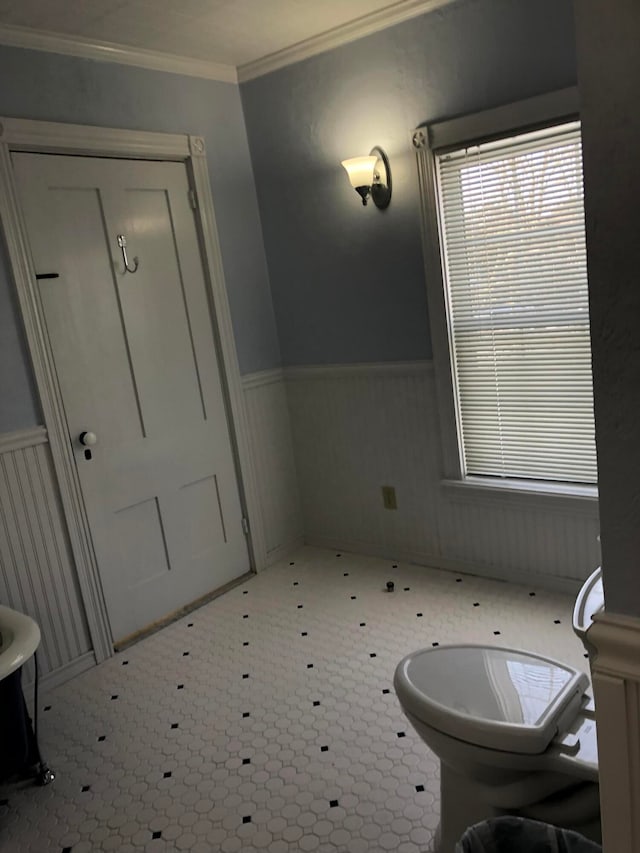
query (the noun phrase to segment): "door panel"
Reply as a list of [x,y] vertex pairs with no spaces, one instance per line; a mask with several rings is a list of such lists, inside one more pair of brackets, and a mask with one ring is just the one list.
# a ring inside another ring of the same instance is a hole
[[[39,291],[114,638],[121,639],[249,570],[248,550],[241,525],[242,514],[210,308],[184,164],[14,153],[17,182],[37,272],[59,272],[60,278],[41,281]],[[130,264],[135,255],[140,263],[135,274],[125,272],[117,237],[125,234]],[[99,435],[88,456],[77,438],[86,429]]]

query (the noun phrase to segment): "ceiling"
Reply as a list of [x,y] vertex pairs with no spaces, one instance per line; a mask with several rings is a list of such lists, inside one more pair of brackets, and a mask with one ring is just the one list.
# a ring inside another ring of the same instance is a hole
[[0,25],[7,29],[20,28],[56,34],[77,39],[157,52],[241,68],[346,25],[352,38],[417,14],[443,3],[432,0],[310,0],[0,0]]

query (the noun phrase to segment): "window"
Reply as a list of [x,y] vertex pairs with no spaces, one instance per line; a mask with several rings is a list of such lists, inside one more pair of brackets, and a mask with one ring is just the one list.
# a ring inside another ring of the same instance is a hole
[[580,129],[577,121],[542,130],[435,153],[435,173],[454,396],[463,475],[592,484],[597,480],[594,432]]

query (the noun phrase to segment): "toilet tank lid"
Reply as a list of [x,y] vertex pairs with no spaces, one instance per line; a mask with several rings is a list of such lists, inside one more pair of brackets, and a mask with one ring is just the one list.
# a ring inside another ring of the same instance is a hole
[[563,731],[582,705],[584,693],[589,684],[587,676],[565,664],[540,655],[507,648],[470,645],[454,645],[420,650],[405,657],[397,666],[394,679],[396,693],[404,710],[427,726],[465,742],[492,749],[519,753],[538,754],[544,751],[558,733]]
[[605,603],[601,567],[598,567],[586,580],[580,590],[575,602],[572,622],[574,632],[583,642],[587,631],[592,624],[594,615],[604,609]]

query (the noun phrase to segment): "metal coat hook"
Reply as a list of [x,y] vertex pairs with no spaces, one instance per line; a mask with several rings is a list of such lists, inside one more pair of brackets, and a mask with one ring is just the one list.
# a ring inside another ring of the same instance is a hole
[[138,270],[139,264],[138,256],[133,258],[134,267],[130,267],[126,249],[127,243],[125,235],[119,234],[117,238],[118,245],[121,249],[124,263],[124,274],[128,273],[134,273]]

